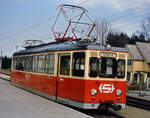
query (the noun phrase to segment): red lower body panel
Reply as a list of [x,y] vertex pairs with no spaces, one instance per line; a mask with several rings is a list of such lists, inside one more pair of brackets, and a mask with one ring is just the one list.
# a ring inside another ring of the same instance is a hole
[[[108,81],[102,80],[89,80],[85,82],[86,84],[85,89],[86,93],[85,91],[85,97],[84,101],[87,102],[102,103],[124,103],[125,105],[126,101],[126,82],[124,81],[110,81],[106,80]],[[94,96],[91,95],[90,92],[92,89],[96,89],[97,90],[97,94]],[[119,96],[116,95],[116,91],[118,90],[121,90],[121,95]]]
[[56,96],[56,77],[47,76],[47,75],[34,74],[22,72],[13,71],[12,73],[11,71],[11,82],[12,82],[25,87],[34,89],[35,90],[39,90],[37,91],[43,92],[49,94],[53,96]]
[[[13,71],[12,70],[11,77],[11,82],[12,82],[25,87],[34,89],[39,91],[50,95],[59,97],[61,98],[79,102],[86,103],[120,103],[125,104],[126,102],[126,82],[124,81],[115,81],[93,80],[89,80],[70,78],[62,78],[62,81],[58,80],[58,84],[57,81],[57,77],[54,77],[47,75],[36,74],[23,72]],[[94,96],[91,95],[91,90],[94,89],[97,91],[97,94]],[[116,93],[116,92],[119,88],[121,91],[121,96],[117,96]]]

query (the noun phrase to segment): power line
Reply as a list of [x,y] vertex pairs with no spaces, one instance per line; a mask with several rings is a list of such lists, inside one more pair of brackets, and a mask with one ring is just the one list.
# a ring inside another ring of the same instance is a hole
[[112,29],[116,30],[121,29],[127,29],[127,28],[135,26],[135,23],[136,25],[139,21],[143,21],[141,20],[137,20],[137,21],[132,22],[134,23],[126,23],[120,26],[116,27],[112,27]]
[[77,5],[79,6],[84,4],[85,3],[89,2],[91,0],[86,0],[78,4]]
[[[42,20],[39,22],[28,27],[23,29],[24,30],[21,30],[16,33],[12,35],[10,35],[4,38],[8,38],[7,39],[16,37],[20,35],[23,35],[21,34],[32,29],[50,20],[50,18],[53,19],[57,16],[56,15],[51,18],[51,17],[46,18],[43,20]],[[15,42],[19,39],[17,39],[10,41],[8,44],[8,45],[13,43],[17,43]],[[23,39],[18,40],[20,41]]]
[[[49,17],[45,19],[40,21],[41,22],[39,22],[28,27],[21,30],[16,33],[9,36],[6,38],[11,38],[16,37],[16,36],[21,34],[22,33],[32,29],[35,27],[36,27],[48,21],[48,19],[49,21],[51,17]],[[84,1],[78,5],[82,5],[84,3],[90,2],[88,1],[90,0],[86,0]],[[52,19],[56,17],[56,15],[52,17]]]
[[[124,19],[128,19],[130,22],[136,19],[140,19],[143,15],[143,17],[146,16],[150,15],[150,12],[146,13],[145,12],[150,9],[150,4],[148,1],[147,4],[145,3],[141,5],[140,5],[137,7],[135,8],[138,8],[138,12],[135,14],[133,14],[133,12],[129,14],[128,12],[127,14],[126,12],[126,11],[130,11],[131,12],[130,10],[136,9],[134,8],[136,7],[128,9],[123,12],[123,11],[120,13],[126,13],[125,15],[121,14],[123,15],[113,19],[110,19],[111,24],[116,25],[116,24],[120,24],[119,21],[121,21],[124,17]],[[124,25],[119,26],[121,27],[117,27],[114,29],[128,29],[133,27],[135,23],[128,23]],[[137,20],[137,22],[136,23],[141,21],[143,20]],[[130,21],[129,19],[130,17]]]
[[[138,5],[135,7],[130,8],[119,12],[115,13],[108,17],[110,18],[120,13],[124,16],[119,16],[118,18],[112,19],[110,19],[114,22],[112,23],[116,23],[112,20],[115,20],[117,23],[117,19],[122,19],[120,18],[125,17],[123,13],[133,10],[137,9],[140,10],[142,10],[146,8],[144,7],[148,8],[147,7],[149,4],[149,2],[145,2],[147,3],[144,3],[140,5]],[[40,21],[39,23],[34,24],[29,27],[22,29],[24,30],[18,31],[18,32],[14,34],[9,36],[8,38],[12,38],[22,34],[23,33],[34,28],[35,27],[36,27],[48,21],[49,19],[50,21],[50,17],[49,17],[45,19]],[[81,3],[78,5],[83,5],[85,3],[89,2],[89,0],[86,0]],[[127,12],[126,18],[129,14]],[[13,42],[17,42],[15,41],[17,40],[13,41]],[[133,15],[132,17],[134,17]],[[136,17],[138,17],[137,15]],[[105,16],[104,18],[106,18]]]
[[[133,29],[133,27],[139,27],[140,24],[137,26],[137,23],[143,21],[143,19],[139,20],[137,20],[131,23],[127,23],[123,25],[122,25],[119,27],[114,27],[111,29],[116,30],[122,30],[120,29],[124,30],[128,30]],[[146,13],[148,14],[144,14],[144,16],[149,15],[150,13]]]
[[[129,19],[130,18],[129,22],[130,20],[130,22],[130,23],[125,24],[127,25],[122,25],[124,26],[120,25],[123,27],[119,27],[119,28],[123,28],[127,26],[128,25],[134,24],[132,23],[131,22],[132,21],[134,21],[135,20],[140,22],[141,21],[144,19],[141,20],[141,17],[149,16],[150,14],[150,12],[147,13],[142,13],[136,14],[132,16],[126,17]],[[118,21],[118,23],[114,22],[111,23],[114,25],[120,24]],[[138,19],[138,20],[135,19],[139,18]]]
[[[44,23],[50,19],[50,17],[49,17],[45,19],[40,21],[40,22],[32,25],[28,27],[23,29],[24,30],[18,31],[18,32],[7,37],[8,38],[12,38],[17,36],[24,32],[25,32],[34,28],[35,27],[36,27]],[[78,5],[81,5],[85,3],[89,2],[89,0],[86,0],[81,3]],[[144,4],[146,4],[145,2]],[[55,16],[54,15],[54,17],[55,17]]]
[[[21,30],[16,33],[9,36],[6,38],[13,38],[23,33],[36,27],[50,20],[51,17],[49,17],[45,19],[40,21],[40,22],[37,23],[25,28]],[[56,15],[51,18],[53,19]]]
[[[139,19],[141,19],[141,17],[148,16],[150,15],[150,12],[146,13],[141,13],[130,16],[129,16],[124,19],[128,19],[128,22],[132,21],[138,18]],[[119,20],[115,22],[111,22],[111,24],[116,25],[116,24],[120,24],[120,21],[122,20]],[[129,20],[129,18],[130,18],[130,19]]]
[[[146,2],[144,3],[139,5],[135,7],[134,7],[124,10],[117,12],[109,16],[104,17],[97,20],[98,21],[100,21],[104,19],[108,19],[112,20],[110,18],[117,15],[117,17],[116,20],[119,16],[119,18],[122,17],[118,15],[119,13],[123,14],[122,18],[123,16],[124,18],[124,13],[131,11],[132,10],[138,9],[139,10],[145,7],[150,5],[150,2]],[[128,14],[129,13],[127,13],[127,14]]]
[[[28,27],[23,29],[24,30],[18,31],[18,32],[7,37],[8,38],[12,38],[17,36],[24,32],[25,32],[34,28],[35,27],[36,27],[46,22],[51,18],[49,17],[45,19],[40,21],[40,22],[32,25]],[[138,8],[144,5],[146,5],[150,2],[145,2],[147,3],[143,3],[143,4],[136,7],[131,8],[123,11],[121,11],[117,13],[115,13],[110,16],[109,17],[113,16],[119,13],[122,13],[126,11],[132,10],[136,8]],[[78,5],[81,5],[90,1],[91,0],[86,0],[81,3]],[[55,14],[55,16],[53,18],[57,16]],[[105,16],[104,18],[106,18]],[[123,15],[123,17],[124,17],[124,16]],[[99,18],[99,20],[100,20],[100,19]]]
[[149,10],[150,8],[150,6],[145,9],[142,10],[144,11],[139,11],[139,12],[135,14],[136,13],[132,14],[134,13],[130,14],[128,14],[118,18],[110,19],[111,23],[115,23],[122,20],[123,18],[126,19],[130,17],[134,17],[135,15],[135,17],[140,14],[143,13],[143,15],[146,11],[144,10]]

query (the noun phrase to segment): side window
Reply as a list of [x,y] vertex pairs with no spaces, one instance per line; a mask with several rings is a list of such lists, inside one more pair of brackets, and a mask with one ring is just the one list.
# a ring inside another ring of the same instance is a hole
[[33,72],[37,72],[37,62],[38,56],[33,56],[33,61],[32,70]]
[[15,57],[13,57],[13,69],[16,70],[17,60],[17,58]]
[[60,61],[60,75],[70,75],[70,56],[69,55],[67,56],[61,56]]
[[46,63],[45,55],[41,55],[39,56],[38,57],[38,72],[40,73],[44,73],[45,71],[45,63],[46,65],[45,61]]
[[24,58],[18,57],[17,57],[15,61],[17,62],[15,63],[16,65],[15,64],[16,68],[14,69],[19,70],[23,70],[24,68],[23,69],[23,64],[22,59]]
[[25,61],[25,57],[21,57],[23,58],[20,60],[22,60],[23,70],[24,72],[26,68]]
[[32,71],[33,59],[31,56],[27,56],[29,57],[26,57],[26,70],[27,72],[31,72]]
[[77,52],[73,53],[73,66],[72,75],[75,76],[83,77],[84,76],[85,66],[85,53],[83,52]]
[[54,70],[55,58],[54,54],[49,54],[51,55],[47,55],[46,58],[46,73],[50,74],[54,74]]
[[124,78],[125,76],[125,60],[121,59],[119,59],[117,63],[117,77],[120,78]]
[[24,71],[25,70],[24,63],[24,58],[22,57],[15,57],[14,60],[14,64],[13,62],[14,66],[14,69],[17,70]]
[[29,57],[24,57],[23,60],[24,69],[25,71],[29,71]]
[[24,70],[27,71],[27,57],[25,57],[23,58]]
[[97,77],[98,73],[98,67],[99,69],[98,62],[98,58],[94,57],[92,57],[90,58],[89,67],[89,76],[92,77]]
[[25,70],[24,57],[22,57],[21,59],[20,57],[21,65],[21,70],[24,71]]

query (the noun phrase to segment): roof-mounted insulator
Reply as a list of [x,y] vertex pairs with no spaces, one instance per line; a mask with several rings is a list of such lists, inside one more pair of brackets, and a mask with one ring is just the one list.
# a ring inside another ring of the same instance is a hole
[[56,41],[72,41],[73,39],[73,37],[67,37],[63,38],[57,38]]

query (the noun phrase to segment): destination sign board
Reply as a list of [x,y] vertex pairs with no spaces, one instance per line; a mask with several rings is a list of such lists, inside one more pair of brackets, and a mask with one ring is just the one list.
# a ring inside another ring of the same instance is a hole
[[117,56],[117,54],[115,53],[111,53],[101,52],[100,55],[101,57],[105,57],[116,58]]

